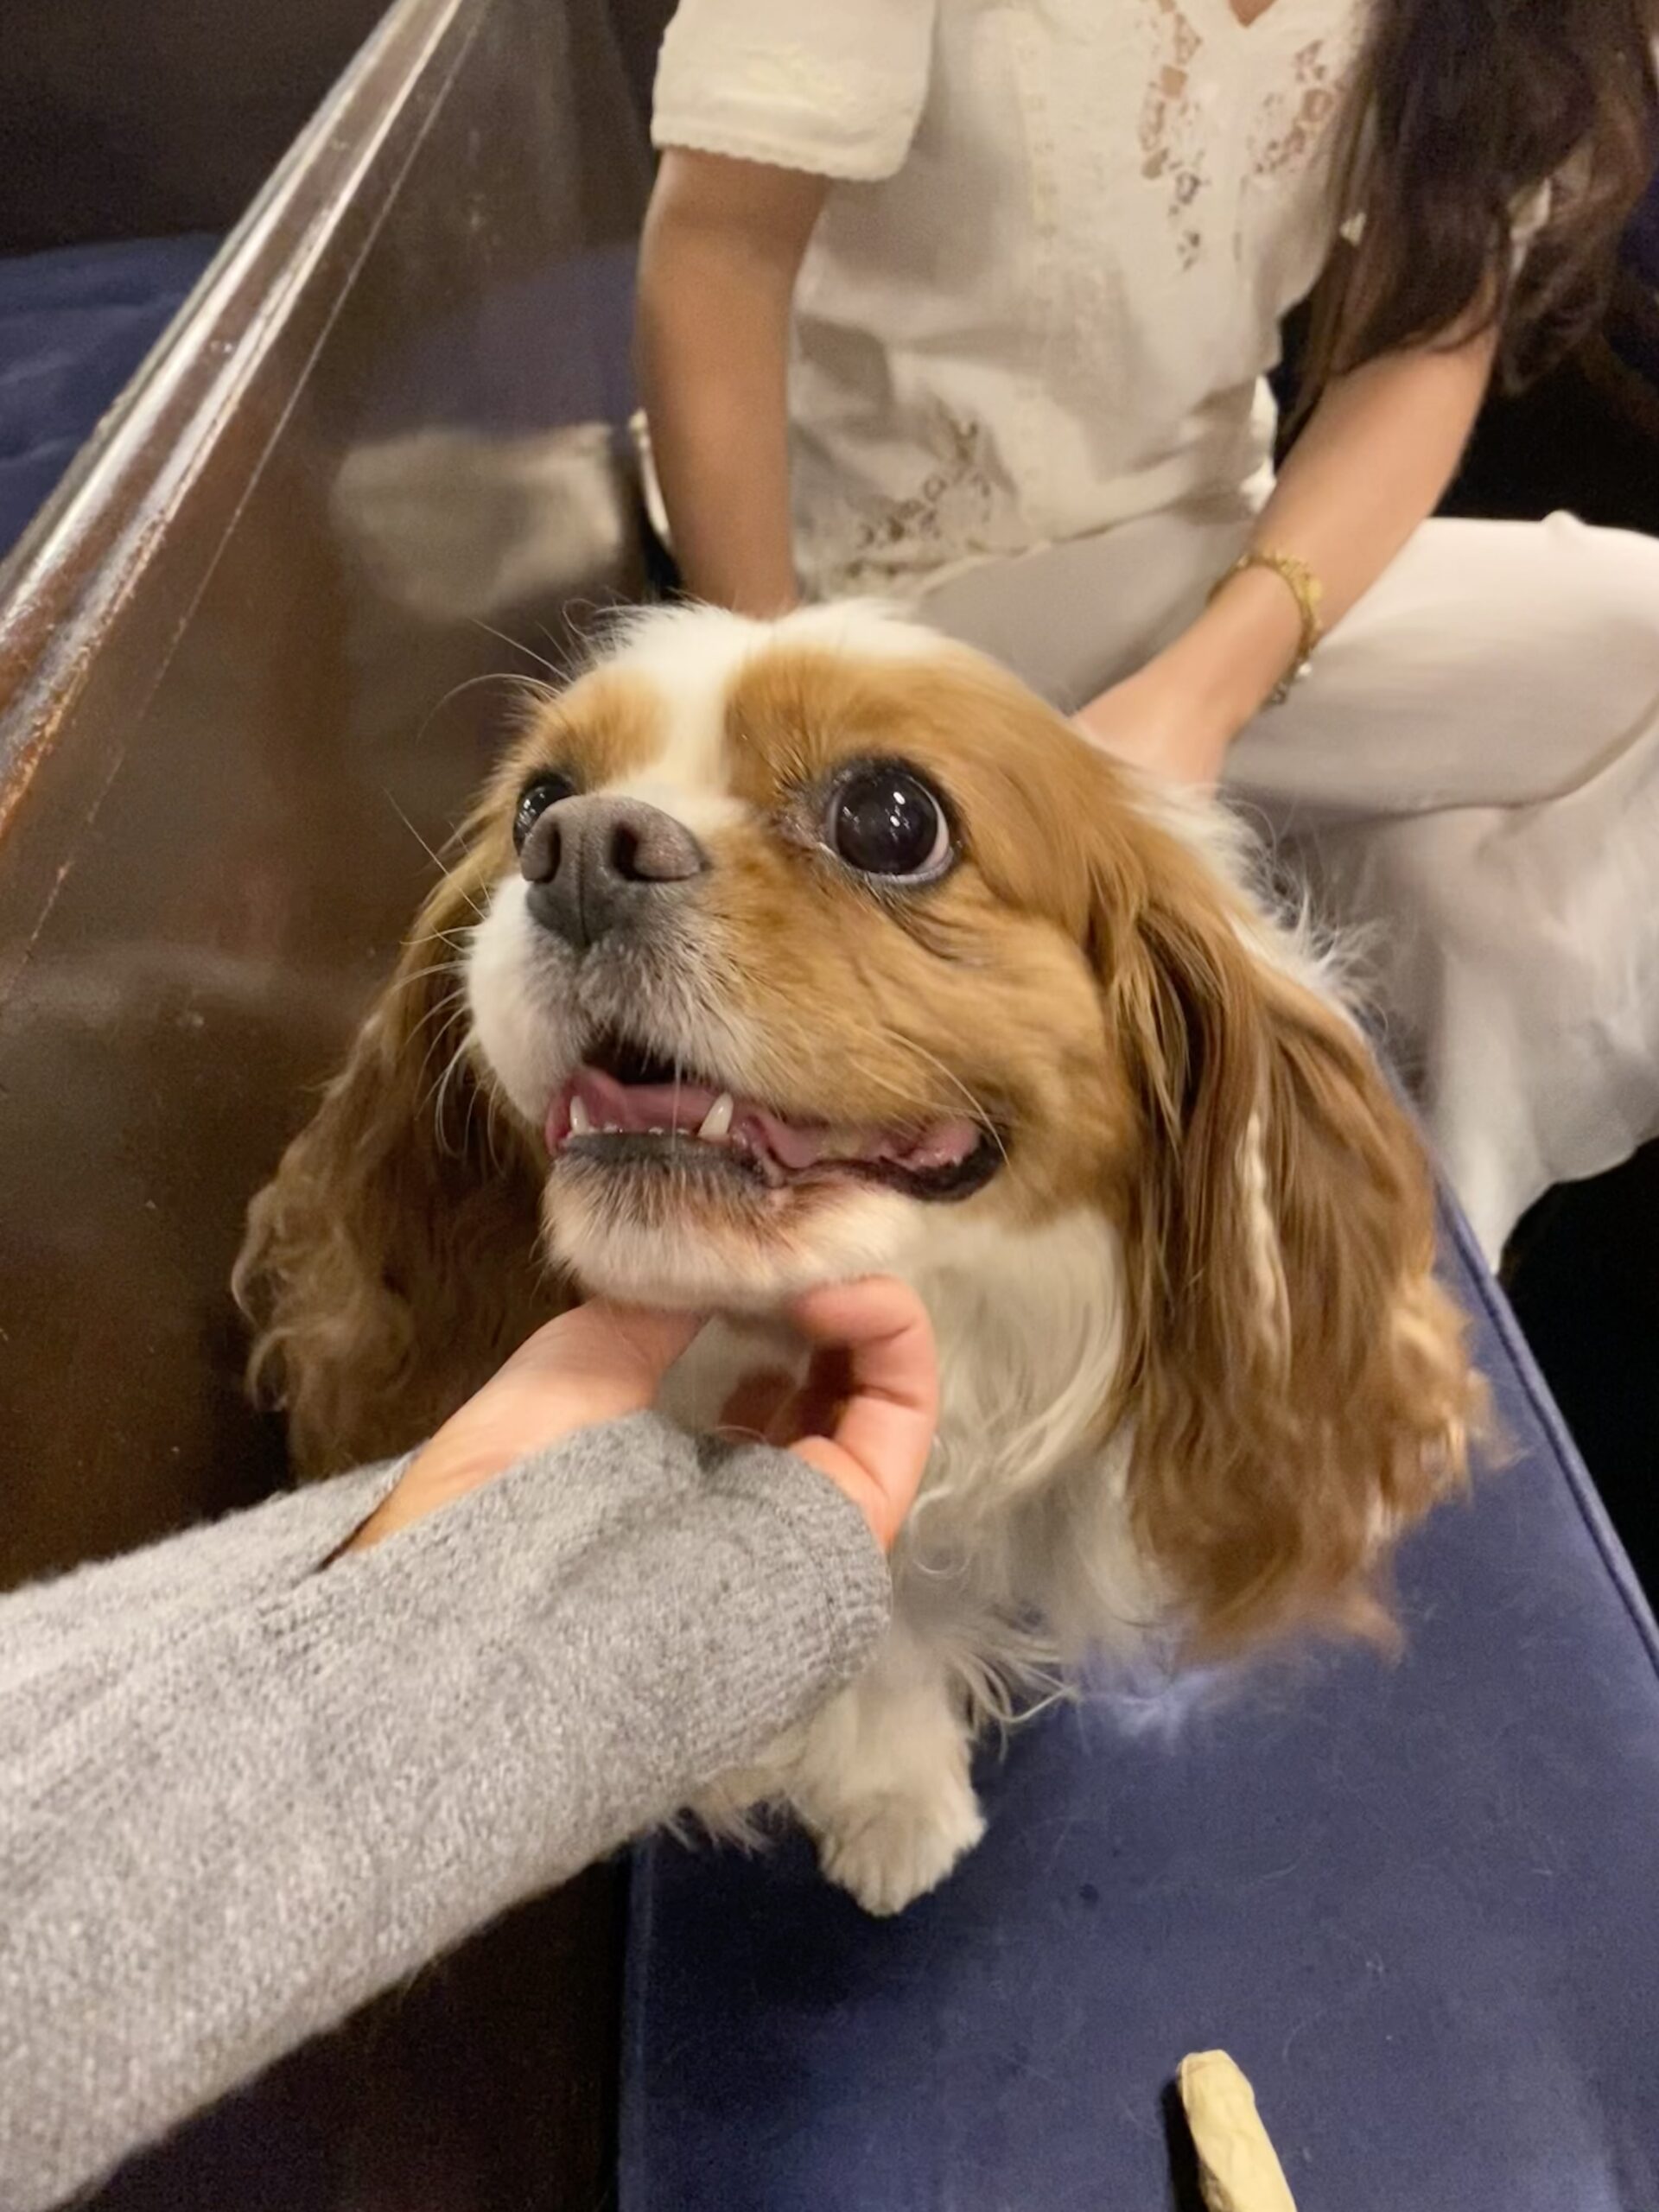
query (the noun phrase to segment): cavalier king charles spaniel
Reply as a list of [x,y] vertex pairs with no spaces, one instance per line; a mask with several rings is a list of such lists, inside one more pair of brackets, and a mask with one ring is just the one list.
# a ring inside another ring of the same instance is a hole
[[640,614],[569,689],[542,699],[474,815],[340,1074],[254,1205],[238,1282],[257,1326],[254,1374],[287,1408],[300,1462],[315,1472],[410,1447],[458,1405],[533,1327],[579,1293],[720,1313],[677,1374],[674,1412],[706,1428],[743,1372],[775,1364],[776,1309],[802,1287],[874,1270],[907,1278],[931,1310],[942,1355],[943,1415],[924,1495],[894,1556],[895,1618],[884,1648],[854,1687],[696,1811],[717,1827],[767,1802],[791,1807],[817,1840],[824,1870],[873,1912],[895,1912],[941,1879],[982,1830],[969,1766],[976,1732],[1088,1652],[1136,1643],[1236,1652],[1304,1624],[1385,1630],[1378,1578],[1393,1538],[1461,1480],[1479,1396],[1459,1315],[1435,1281],[1435,1204],[1422,1148],[1304,927],[1277,918],[1253,887],[1249,843],[1218,804],[1159,786],[1096,750],[996,665],[886,611],[853,604],[758,623],[696,606]]

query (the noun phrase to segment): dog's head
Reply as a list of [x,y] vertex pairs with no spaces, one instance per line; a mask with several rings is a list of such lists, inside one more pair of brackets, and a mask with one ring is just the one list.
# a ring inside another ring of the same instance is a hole
[[976,1270],[980,1301],[1075,1302],[1075,1283],[1044,1255],[1084,1253],[1111,1350],[1087,1425],[1134,1424],[1131,1520],[1199,1626],[1217,1637],[1347,1602],[1381,1529],[1402,1524],[1458,1475],[1471,1390],[1458,1317],[1433,1282],[1433,1204],[1421,1148],[1357,1032],[1301,950],[1250,900],[1218,810],[1154,794],[983,659],[889,616],[857,607],[807,612],[765,626],[696,608],[645,616],[590,673],[543,704],[480,806],[342,1076],[256,1206],[243,1276],[263,1328],[257,1358],[281,1386],[307,1457],[334,1459],[404,1442],[474,1385],[566,1281],[632,1300],[757,1311],[811,1283],[870,1270]]

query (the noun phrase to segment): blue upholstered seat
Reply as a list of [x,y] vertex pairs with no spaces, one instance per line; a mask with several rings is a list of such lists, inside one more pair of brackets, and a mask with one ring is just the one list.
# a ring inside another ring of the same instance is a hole
[[1173,2202],[1160,2095],[1184,2052],[1220,2044],[1250,2074],[1303,2212],[1653,2212],[1659,2205],[1659,1637],[1496,1287],[1452,1224],[1448,1263],[1471,1308],[1516,1457],[1411,1542],[1401,1573],[1409,1645],[1397,1664],[1355,1650],[1141,1700],[1116,1694],[1033,1721],[985,1775],[991,1831],[951,1883],[896,1923],[873,1923],[820,1879],[799,1840],[756,1859],[654,1842],[638,1859],[632,1902],[622,2138],[622,2212],[1162,2212]]
[[84,245],[0,259],[0,558],[15,542],[206,269],[219,242],[213,238],[193,236]]

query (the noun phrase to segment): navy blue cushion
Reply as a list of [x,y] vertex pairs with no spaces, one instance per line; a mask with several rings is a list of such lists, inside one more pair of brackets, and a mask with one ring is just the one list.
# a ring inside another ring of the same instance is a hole
[[216,238],[194,236],[81,246],[0,259],[0,557],[14,543],[190,291],[217,249]]
[[632,2212],[1160,2212],[1173,2202],[1160,2096],[1183,2053],[1219,2044],[1249,2073],[1303,2212],[1643,2212],[1659,2205],[1659,1637],[1500,1295],[1454,1225],[1449,1259],[1518,1456],[1410,1542],[1401,1571],[1408,1649],[1397,1664],[1355,1650],[1134,1698],[1120,1691],[1033,1721],[983,1773],[991,1830],[950,1884],[894,1923],[874,1923],[820,1879],[798,1839],[757,1859],[653,1841],[635,1865],[625,2060],[621,2206]]

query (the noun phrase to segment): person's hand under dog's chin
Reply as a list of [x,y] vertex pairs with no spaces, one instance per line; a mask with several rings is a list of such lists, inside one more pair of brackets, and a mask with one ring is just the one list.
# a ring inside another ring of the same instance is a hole
[[[810,1292],[791,1304],[787,1318],[816,1348],[806,1380],[798,1389],[769,1376],[750,1377],[725,1408],[727,1429],[790,1451],[836,1484],[861,1511],[881,1549],[889,1550],[916,1495],[934,1436],[938,1379],[931,1326],[919,1298],[897,1280],[872,1278]],[[395,1487],[345,1547],[346,1553],[368,1548],[581,1429],[645,1410],[654,1403],[665,1376],[704,1326],[702,1316],[642,1310],[597,1300],[575,1308],[537,1331],[415,1456]]]

